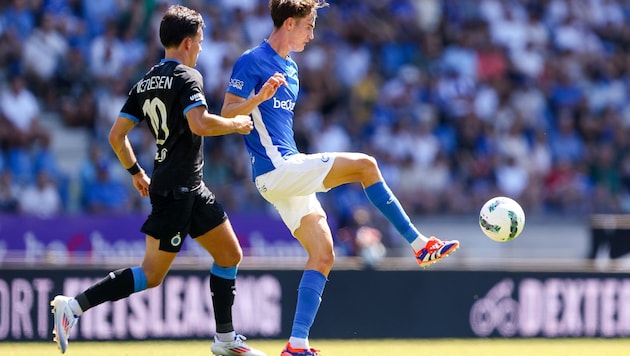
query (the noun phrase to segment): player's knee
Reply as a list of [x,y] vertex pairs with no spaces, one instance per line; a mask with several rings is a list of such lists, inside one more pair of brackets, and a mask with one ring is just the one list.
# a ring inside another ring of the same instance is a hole
[[215,263],[216,263],[221,266],[226,266],[231,267],[239,265],[242,260],[243,256],[242,250],[243,249],[239,248],[238,249],[229,253],[223,254],[223,255],[219,257],[220,256],[215,257]]
[[316,265],[318,270],[330,270],[332,267],[334,263],[335,259],[335,255],[333,251],[329,251],[331,252],[323,253],[311,257],[312,262]]
[[359,160],[360,164],[360,172],[362,172],[364,182],[367,181],[380,180],[381,176],[377,161],[374,157],[366,154],[363,154]]
[[239,247],[238,251],[235,251],[227,256],[223,262],[222,266],[238,266],[241,262],[243,259],[243,252]]
[[377,170],[378,170],[378,167],[376,159],[372,156],[362,153],[361,153],[356,157],[356,161],[362,170],[370,171]]

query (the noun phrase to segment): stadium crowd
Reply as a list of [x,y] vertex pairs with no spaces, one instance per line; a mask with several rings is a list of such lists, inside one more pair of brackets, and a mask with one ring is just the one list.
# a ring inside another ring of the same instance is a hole
[[[301,96],[295,108],[296,138],[303,151],[362,151],[376,156],[390,185],[410,214],[474,214],[490,196],[505,195],[518,199],[529,214],[587,215],[593,213],[630,213],[630,3],[622,0],[336,0],[320,12],[314,40],[294,57],[301,70]],[[0,173],[0,210],[45,216],[68,211],[69,199],[78,199],[79,212],[127,212],[145,209],[147,202],[139,200],[107,143],[107,134],[130,88],[147,67],[162,58],[156,31],[161,14],[174,1],[152,0],[7,0],[0,2]],[[266,0],[192,0],[180,2],[201,12],[206,20],[205,37],[197,68],[204,74],[209,111],[219,112],[232,64],[242,51],[260,42],[271,30]],[[269,210],[250,182],[249,161],[240,137],[236,135],[206,139],[205,180],[218,193],[230,213]],[[51,137],[42,120],[56,117],[67,127],[82,128],[90,134],[91,149],[76,178],[59,169],[60,158],[50,150]],[[360,187],[350,185],[338,188],[321,199],[341,225],[352,225],[354,208],[369,205]],[[146,129],[133,137],[144,169],[152,167],[154,143]],[[73,184],[78,185],[79,194],[70,194]]]

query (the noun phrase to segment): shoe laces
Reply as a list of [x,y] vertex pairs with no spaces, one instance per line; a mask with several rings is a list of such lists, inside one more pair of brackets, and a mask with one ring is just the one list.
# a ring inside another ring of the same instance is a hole
[[426,244],[425,249],[430,253],[440,249],[444,244],[445,243],[436,238],[430,238],[428,242]]
[[246,345],[244,341],[247,339],[245,336],[238,334],[237,334],[234,340],[227,343],[227,345],[234,346],[239,346]]

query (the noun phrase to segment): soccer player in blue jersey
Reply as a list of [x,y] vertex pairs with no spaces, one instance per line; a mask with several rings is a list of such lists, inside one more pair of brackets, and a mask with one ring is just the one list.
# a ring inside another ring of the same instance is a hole
[[[130,173],[135,187],[141,196],[150,198],[153,209],[140,230],[146,234],[146,249],[144,258],[140,266],[118,269],[74,298],[60,295],[52,300],[55,339],[62,353],[66,351],[70,331],[82,313],[104,302],[119,300],[137,292],[160,285],[188,234],[213,257],[209,281],[217,334],[210,348],[214,355],[227,356],[264,356],[265,354],[248,346],[243,336],[235,333],[232,323],[232,309],[236,292],[235,281],[238,265],[242,258],[242,251],[227,215],[213,193],[205,186],[202,175],[203,157],[203,136],[214,136],[235,133],[246,135],[250,133],[253,127],[250,116],[243,115],[227,118],[209,113],[204,95],[202,75],[194,68],[202,47],[204,22],[199,12],[177,5],[169,8],[163,16],[160,26],[160,39],[165,49],[165,58],[153,67],[133,86],[123,107],[109,134],[109,141],[120,162]],[[157,151],[151,179],[138,164],[127,134],[142,121],[146,122],[155,139]]]
[[250,135],[244,136],[246,145],[251,157],[254,181],[260,194],[275,207],[286,225],[309,254],[298,290],[297,305],[290,338],[281,356],[316,356],[318,351],[309,347],[308,335],[318,310],[323,290],[334,261],[332,233],[326,220],[326,215],[315,194],[348,183],[361,183],[370,201],[393,225],[410,244],[420,265],[425,266],[442,259],[460,246],[458,241],[442,241],[434,237],[426,237],[417,230],[385,182],[374,158],[362,153],[336,152],[312,154],[302,154],[297,149],[293,131],[293,111],[299,91],[298,67],[290,56],[290,52],[301,52],[313,37],[318,9],[328,6],[326,0],[269,0],[269,6],[274,28],[269,37],[256,47],[245,52],[235,63],[225,96],[221,114],[228,117],[243,114],[251,115],[255,127]]

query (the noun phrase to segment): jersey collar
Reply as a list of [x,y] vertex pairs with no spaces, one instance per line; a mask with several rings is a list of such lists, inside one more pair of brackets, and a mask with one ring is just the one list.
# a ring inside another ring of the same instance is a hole
[[179,64],[180,64],[182,63],[178,60],[174,58],[163,58],[160,62],[160,64],[162,64],[166,62],[173,61],[171,62],[175,62]]
[[291,57],[287,55],[287,58],[282,58],[271,46],[266,39],[264,39],[262,44],[261,45],[265,50],[272,54],[275,61],[282,67],[284,67],[288,65],[291,61]]

